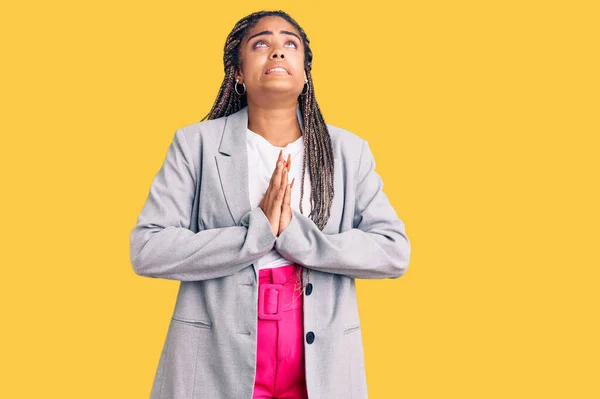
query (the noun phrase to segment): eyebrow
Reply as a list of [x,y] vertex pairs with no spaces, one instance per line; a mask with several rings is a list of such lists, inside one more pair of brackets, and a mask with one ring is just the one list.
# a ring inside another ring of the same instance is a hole
[[[268,30],[264,30],[249,37],[246,42],[247,43],[252,39],[257,36],[264,35],[271,35],[274,33],[273,32]],[[296,34],[292,32],[285,30],[281,30],[280,33],[294,36],[301,42],[302,42],[301,38]]]

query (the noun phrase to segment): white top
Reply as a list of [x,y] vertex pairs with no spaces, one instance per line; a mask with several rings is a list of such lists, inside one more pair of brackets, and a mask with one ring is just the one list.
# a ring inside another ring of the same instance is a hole
[[[291,207],[300,212],[300,189],[304,148],[304,137],[300,136],[297,140],[284,147],[273,146],[269,141],[259,134],[247,129],[247,140],[249,183],[249,196],[252,209],[258,207],[265,194],[275,167],[280,150],[283,150],[282,155],[285,162],[291,154],[291,168],[288,174],[288,183],[295,179],[291,194]],[[273,268],[293,263],[280,256],[277,249],[273,248],[257,262],[259,269]],[[307,163],[304,183],[303,214],[308,216],[311,211],[310,198],[311,187],[310,183],[309,168]]]

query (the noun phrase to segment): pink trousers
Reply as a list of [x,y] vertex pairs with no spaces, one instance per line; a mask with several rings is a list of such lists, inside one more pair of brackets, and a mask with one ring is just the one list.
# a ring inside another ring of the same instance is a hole
[[[297,266],[292,264],[284,266],[259,270],[259,282],[257,348],[256,376],[255,380],[253,398],[267,399],[308,399],[305,376],[303,318],[303,296],[296,281]],[[298,289],[294,291],[295,284]]]

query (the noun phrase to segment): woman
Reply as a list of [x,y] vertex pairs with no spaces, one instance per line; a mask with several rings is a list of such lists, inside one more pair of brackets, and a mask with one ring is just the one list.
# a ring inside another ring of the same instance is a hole
[[180,280],[179,292],[151,392],[152,399],[205,398],[217,399],[262,398],[367,398],[362,339],[354,278],[398,278],[407,270],[411,248],[403,224],[387,199],[367,141],[341,128],[325,123],[315,98],[311,75],[312,55],[306,33],[288,14],[279,11],[254,13],[240,20],[226,39],[224,59],[225,77],[212,110],[202,121],[177,130],[130,237],[132,266],[139,276]]

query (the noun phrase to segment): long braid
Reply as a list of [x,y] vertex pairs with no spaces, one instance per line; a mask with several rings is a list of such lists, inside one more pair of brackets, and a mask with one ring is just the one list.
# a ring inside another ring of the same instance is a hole
[[[300,211],[303,215],[302,202],[304,194],[304,182],[307,165],[311,182],[310,204],[312,209],[308,216],[320,230],[324,228],[330,216],[332,203],[334,195],[334,160],[331,140],[328,129],[315,96],[314,87],[311,74],[312,64],[312,52],[309,45],[310,41],[304,31],[295,20],[283,11],[261,11],[250,14],[237,22],[227,38],[224,48],[224,68],[225,76],[211,111],[201,120],[221,118],[236,112],[247,106],[247,94],[238,95],[235,90],[235,72],[240,63],[240,44],[250,29],[257,24],[262,17],[269,16],[278,16],[284,18],[297,29],[303,39],[305,52],[305,69],[308,80],[308,87],[306,93],[301,94],[298,99],[304,124],[304,148],[300,194]],[[298,267],[296,283],[300,283],[300,292],[302,293],[306,285],[302,285],[302,272],[306,269],[307,285],[310,281],[310,268]]]

